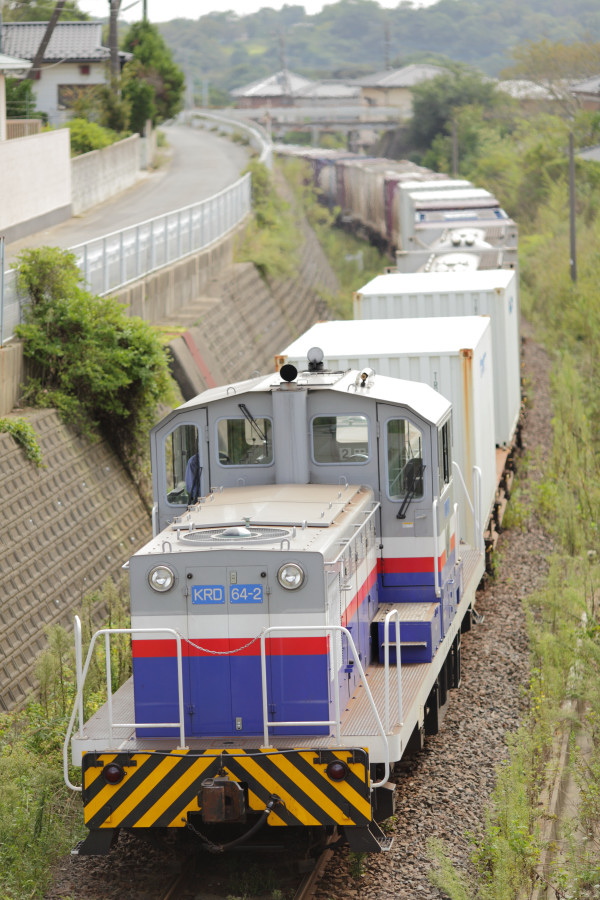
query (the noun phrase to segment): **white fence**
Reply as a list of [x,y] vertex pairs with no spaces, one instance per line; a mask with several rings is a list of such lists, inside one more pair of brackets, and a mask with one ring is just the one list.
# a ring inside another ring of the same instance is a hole
[[[198,203],[71,248],[74,253],[88,289],[97,294],[106,294],[193,253],[204,249],[223,238],[241,223],[251,211],[251,177],[248,173],[232,185],[210,198]],[[4,282],[0,277],[0,346],[14,335],[14,329],[21,320],[23,300],[19,295],[17,287],[18,272],[14,269],[4,273]]]

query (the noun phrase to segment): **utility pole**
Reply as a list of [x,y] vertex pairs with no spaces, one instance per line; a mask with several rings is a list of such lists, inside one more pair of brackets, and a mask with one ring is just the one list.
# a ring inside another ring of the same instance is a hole
[[575,171],[574,148],[574,136],[572,130],[569,134],[569,183],[570,215],[570,271],[572,283],[576,283],[577,279],[576,250],[576,232],[575,209]]
[[147,4],[147,0],[143,0],[143,9],[142,18],[144,22],[148,22]]
[[40,70],[44,55],[49,43],[56,24],[63,8],[65,4],[66,0],[58,0],[55,6],[50,19],[47,24],[42,40],[35,54],[31,67],[28,71],[26,78],[32,80],[35,78],[35,73]]
[[384,47],[385,69],[386,71],[391,68],[390,61],[390,28],[389,19],[386,15],[384,27]]
[[109,31],[110,64],[111,78],[116,81],[119,77],[120,73],[120,67],[118,41],[118,16],[122,0],[109,0],[110,8]]

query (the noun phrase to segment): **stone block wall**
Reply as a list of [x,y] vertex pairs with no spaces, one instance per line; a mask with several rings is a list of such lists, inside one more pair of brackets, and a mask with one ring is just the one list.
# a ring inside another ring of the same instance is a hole
[[22,703],[36,685],[35,660],[46,645],[45,627],[56,624],[69,628],[85,594],[100,587],[108,576],[118,577],[121,565],[151,537],[150,518],[134,484],[106,442],[91,443],[78,437],[64,424],[54,410],[29,410],[18,413],[27,418],[37,433],[46,468],[40,469],[27,460],[23,450],[13,437],[5,433],[0,433],[0,494],[2,498],[2,525],[0,531],[0,571],[4,575],[0,596],[0,710],[8,710]]

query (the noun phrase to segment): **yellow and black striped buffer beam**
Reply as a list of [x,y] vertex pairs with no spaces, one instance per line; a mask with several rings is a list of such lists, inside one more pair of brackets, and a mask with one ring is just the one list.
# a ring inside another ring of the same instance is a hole
[[[84,818],[89,829],[122,828],[185,827],[189,813],[201,813],[200,797],[202,782],[207,778],[226,777],[239,783],[245,790],[249,811],[261,813],[274,794],[282,801],[269,816],[268,824],[272,826],[365,825],[372,819],[370,796],[368,755],[365,749],[307,750],[252,750],[221,748],[199,752],[179,749],[171,752],[87,753],[82,759]],[[325,774],[328,763],[337,759],[346,764],[347,775],[342,781],[333,781]],[[121,766],[126,774],[118,784],[109,784],[104,776],[104,768],[112,763]]]

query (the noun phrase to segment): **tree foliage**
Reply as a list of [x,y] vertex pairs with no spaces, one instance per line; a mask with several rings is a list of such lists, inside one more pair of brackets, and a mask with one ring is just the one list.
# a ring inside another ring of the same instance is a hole
[[[0,11],[5,22],[45,22],[49,20],[52,14],[55,3],[50,0],[5,0],[0,6]],[[89,20],[89,15],[78,8],[76,0],[67,0],[61,12],[61,21],[76,20]]]
[[55,248],[43,247],[20,254],[19,285],[30,300],[23,323],[15,330],[24,342],[24,354],[33,362],[33,376],[26,385],[25,398],[34,405],[57,408],[64,419],[82,433],[89,434],[99,426],[126,463],[133,466],[142,456],[150,427],[154,424],[157,404],[170,398],[171,385],[165,353],[157,336],[148,324],[136,317],[128,317],[125,309],[115,298],[94,296],[82,287],[82,278],[73,254]]
[[572,43],[586,40],[587,35],[600,34],[600,7],[596,0],[527,0],[442,0],[423,9],[405,2],[397,4],[396,9],[384,9],[372,0],[343,0],[326,5],[318,14],[308,15],[300,5],[284,6],[281,10],[265,9],[243,17],[230,12],[201,14],[197,19],[178,19],[160,24],[160,31],[177,60],[185,61],[185,67],[197,84],[204,78],[223,91],[236,88],[280,69],[283,56],[289,69],[315,79],[337,72],[358,75],[385,69],[388,58],[396,68],[412,62],[456,60],[477,68],[493,77],[511,63],[513,48],[528,41],[538,41],[543,34],[548,41]]
[[495,84],[484,78],[474,70],[463,67],[455,66],[447,72],[433,79],[420,83],[413,88],[413,115],[411,125],[411,138],[415,147],[422,150],[430,146],[437,135],[447,133],[458,110],[465,107],[474,106],[489,110],[499,106],[502,99],[498,94]]
[[[123,41],[123,48],[134,55],[133,65],[128,63],[125,68],[132,67],[125,75],[124,91],[131,102],[136,104],[136,116],[140,115],[143,109],[154,111],[151,117],[154,124],[167,120],[177,114],[182,108],[185,83],[184,73],[174,62],[170,51],[156,26],[146,21],[141,21],[133,24],[129,29]],[[141,90],[131,85],[134,80],[142,81],[151,87],[153,94],[152,103],[146,89]]]
[[36,99],[33,89],[33,82],[28,79],[20,79],[7,77],[5,82],[6,92],[6,110],[7,118],[38,118],[47,119],[46,115],[36,109]]
[[513,49],[514,64],[505,70],[503,75],[508,78],[525,79],[545,89],[553,100],[557,101],[567,115],[572,115],[581,104],[570,90],[573,83],[598,74],[600,70],[600,42],[587,41],[568,43],[564,41],[553,42],[546,39],[536,41],[527,41]]

